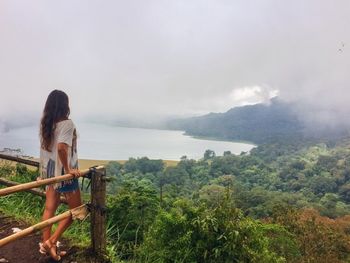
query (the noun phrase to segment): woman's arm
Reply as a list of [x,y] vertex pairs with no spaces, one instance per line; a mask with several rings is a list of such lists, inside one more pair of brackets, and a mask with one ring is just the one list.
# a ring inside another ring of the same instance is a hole
[[75,177],[79,177],[80,175],[80,171],[77,169],[71,169],[70,165],[68,163],[68,145],[65,143],[59,143],[57,144],[58,154],[59,158],[63,166],[65,173],[75,175]]

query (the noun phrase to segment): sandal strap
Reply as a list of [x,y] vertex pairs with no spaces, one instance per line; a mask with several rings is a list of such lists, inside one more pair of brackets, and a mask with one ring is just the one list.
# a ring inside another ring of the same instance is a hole
[[50,240],[46,240],[43,244],[43,245],[45,249],[49,249],[50,250],[54,245]]

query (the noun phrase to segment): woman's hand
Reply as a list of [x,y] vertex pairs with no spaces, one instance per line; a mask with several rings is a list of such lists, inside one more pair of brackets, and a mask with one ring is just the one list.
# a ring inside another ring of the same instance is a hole
[[67,167],[69,167],[68,160],[68,145],[65,143],[59,143],[57,144],[58,154],[59,158],[64,168],[65,173],[74,175],[75,178],[81,177],[81,172],[77,169],[72,169]]
[[69,169],[68,174],[70,174],[74,175],[75,178],[78,178],[82,176],[80,170],[76,169]]

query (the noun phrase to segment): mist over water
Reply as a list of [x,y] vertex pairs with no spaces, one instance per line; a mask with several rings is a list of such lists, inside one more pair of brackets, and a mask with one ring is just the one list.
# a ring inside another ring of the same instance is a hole
[[[185,155],[189,158],[198,159],[202,158],[205,150],[210,149],[215,151],[217,155],[222,155],[224,151],[230,151],[235,154],[239,154],[242,152],[248,152],[255,146],[244,143],[238,143],[222,141],[216,141],[195,139],[188,136],[184,136],[182,131],[155,130],[149,129],[115,127],[101,124],[81,123],[77,123],[78,137],[78,157],[84,159],[107,160],[125,160],[131,157],[146,157],[154,159],[178,160]],[[37,126],[29,126],[25,127],[13,129],[0,135],[0,149],[5,147],[22,149],[23,153],[35,157],[39,157],[39,149],[38,130]]]

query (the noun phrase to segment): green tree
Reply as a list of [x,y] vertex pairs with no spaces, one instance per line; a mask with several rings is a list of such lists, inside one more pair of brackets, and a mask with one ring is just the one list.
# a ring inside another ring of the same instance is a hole
[[231,202],[225,199],[215,208],[211,209],[202,204],[194,204],[190,201],[184,199],[180,199],[174,203],[173,208],[169,211],[162,210],[156,218],[154,223],[149,230],[145,238],[145,241],[141,248],[141,262],[148,262],[216,262],[284,262],[284,258],[269,250],[271,244],[269,239],[266,235],[265,226],[257,221],[244,217],[240,211],[233,207]]
[[119,193],[113,197],[109,197],[108,203],[109,205],[109,216],[108,220],[110,225],[113,226],[110,235],[115,244],[116,244],[119,255],[123,258],[128,258],[135,255],[138,247],[143,241],[145,231],[146,231],[153,221],[156,214],[159,208],[159,204],[156,192],[149,181],[142,180],[140,181],[129,181],[125,182]]
[[216,155],[214,151],[209,149],[207,149],[204,154],[204,157],[203,155],[204,160],[209,160],[215,157]]

